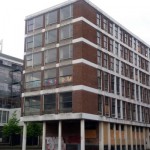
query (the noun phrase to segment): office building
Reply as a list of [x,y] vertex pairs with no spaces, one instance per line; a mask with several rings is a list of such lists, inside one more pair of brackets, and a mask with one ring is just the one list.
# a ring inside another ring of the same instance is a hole
[[20,106],[21,107],[20,103],[21,101],[21,84],[22,68],[23,62],[22,60],[2,53],[0,53],[0,142],[5,142],[3,141],[2,140],[2,129],[4,125],[5,124],[7,123],[9,118],[11,117],[14,112],[16,112],[17,117],[19,120],[21,112]]
[[23,73],[24,81],[24,90],[22,94],[22,116],[21,120],[24,122],[23,137],[23,150],[25,150],[26,144],[26,127],[28,122],[43,122],[43,131],[42,150],[48,150],[52,148],[60,150],[139,150],[150,148],[150,86],[149,74],[150,50],[150,46],[96,6],[87,0],[72,0],[36,13],[26,17],[25,24],[25,40],[24,69]]

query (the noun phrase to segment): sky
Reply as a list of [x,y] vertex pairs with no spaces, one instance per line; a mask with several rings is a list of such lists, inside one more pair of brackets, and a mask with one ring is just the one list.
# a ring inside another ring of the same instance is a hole
[[[0,6],[0,40],[3,39],[3,53],[9,55],[19,58],[23,59],[24,51],[24,36],[25,24],[24,19],[25,21],[25,16],[27,16],[34,13],[66,1],[67,0],[2,0]],[[140,38],[148,44],[150,45],[150,0],[91,0],[91,2],[97,6],[114,19]]]

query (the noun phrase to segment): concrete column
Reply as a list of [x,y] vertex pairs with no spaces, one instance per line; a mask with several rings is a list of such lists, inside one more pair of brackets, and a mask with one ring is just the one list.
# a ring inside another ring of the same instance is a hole
[[120,145],[120,150],[122,150],[122,136],[121,131],[122,133],[121,128],[121,123],[119,126],[119,133]]
[[104,138],[103,133],[104,135],[103,126],[103,122],[100,122],[99,125],[99,150],[104,150]]
[[146,138],[146,133],[145,132],[146,128],[143,127],[143,135],[144,145],[144,149],[147,149]]
[[45,150],[46,144],[46,122],[43,122],[43,130],[42,143],[42,150]]
[[127,132],[127,125],[124,125],[125,135],[125,142],[126,150],[128,150],[128,145]]
[[62,123],[63,122],[59,121],[58,130],[58,150],[61,150],[62,147],[61,146],[62,132]]
[[110,128],[110,123],[108,123],[108,149],[111,149],[111,141]]
[[81,127],[80,131],[81,129],[81,150],[85,150],[85,121],[83,120],[81,120],[81,124],[80,129]]
[[116,139],[116,124],[114,124],[114,137],[115,143],[114,147],[115,145],[115,150],[117,149],[117,145],[116,142],[117,144]]
[[136,145],[135,143],[136,147],[137,150],[137,130],[136,126],[134,126],[135,130],[134,128],[135,134],[135,138],[134,136],[135,139],[135,141]]
[[22,146],[22,150],[26,150],[26,143],[27,129],[27,124],[28,123],[24,122],[23,129],[23,137]]
[[140,104],[140,122],[142,122],[142,109]]
[[130,126],[130,134],[131,146],[131,150],[133,150],[133,137],[132,126]]
[[121,100],[120,103],[121,107],[120,105],[121,108],[121,119],[123,119],[123,105]]

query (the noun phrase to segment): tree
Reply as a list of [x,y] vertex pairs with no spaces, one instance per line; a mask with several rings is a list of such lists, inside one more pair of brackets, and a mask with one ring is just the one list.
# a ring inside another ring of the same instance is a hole
[[36,137],[37,139],[39,135],[40,137],[42,133],[42,127],[40,123],[28,123],[27,128],[27,135],[30,139],[31,137],[32,143],[33,146],[33,142]]
[[9,119],[7,124],[5,124],[2,130],[2,133],[4,137],[8,137],[9,138],[9,142],[12,146],[13,144],[13,137],[15,137],[15,135],[20,134],[21,130],[21,127],[19,125],[19,119],[17,119],[16,115],[16,111],[11,115],[13,116]]

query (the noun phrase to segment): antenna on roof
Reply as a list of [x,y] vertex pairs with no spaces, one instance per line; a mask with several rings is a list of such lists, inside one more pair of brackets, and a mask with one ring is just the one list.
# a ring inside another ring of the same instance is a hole
[[3,47],[3,39],[1,39],[0,42],[0,53],[2,53]]

